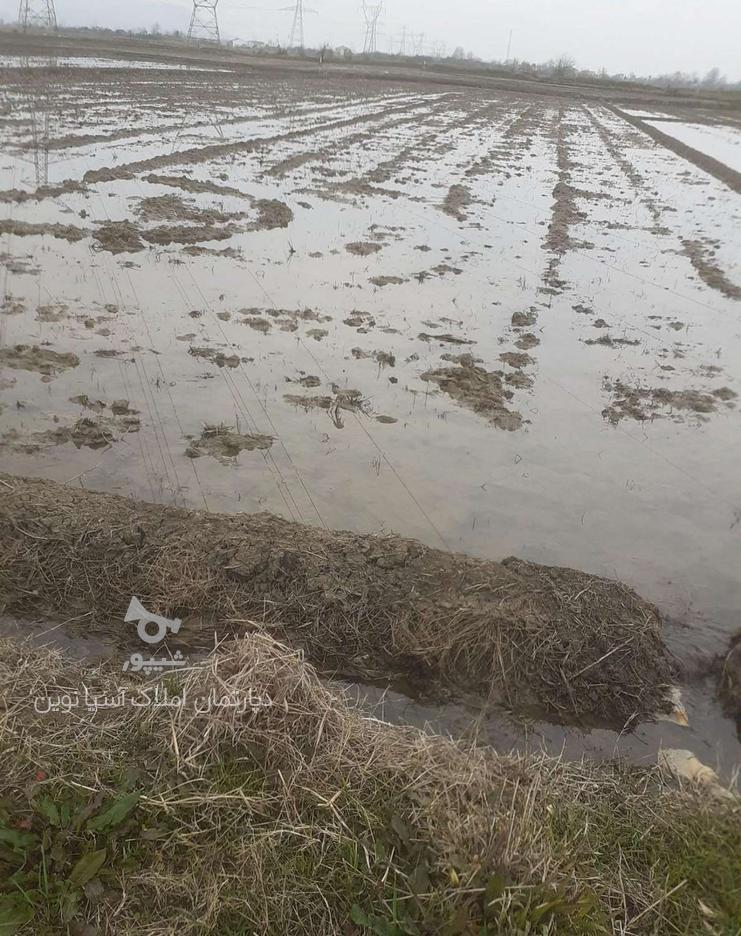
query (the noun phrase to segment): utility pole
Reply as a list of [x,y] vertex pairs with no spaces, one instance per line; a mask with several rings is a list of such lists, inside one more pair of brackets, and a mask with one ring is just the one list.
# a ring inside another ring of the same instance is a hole
[[366,31],[363,52],[366,54],[374,54],[377,50],[377,25],[383,6],[382,2],[374,5],[367,5],[364,0],[363,9],[366,27]]
[[509,63],[510,59],[513,32],[514,31],[510,30],[508,43],[507,52],[505,63]]
[[217,7],[219,0],[193,0],[193,10],[188,35],[188,41],[204,39],[220,44],[220,35],[217,16]]
[[35,27],[56,31],[57,24],[54,0],[20,0],[18,20],[18,25],[24,30]]

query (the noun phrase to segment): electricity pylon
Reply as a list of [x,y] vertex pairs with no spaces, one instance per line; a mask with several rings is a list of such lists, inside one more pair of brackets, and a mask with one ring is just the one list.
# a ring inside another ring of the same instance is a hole
[[304,6],[304,0],[295,0],[295,4],[291,6],[280,8],[282,12],[293,12],[293,17],[292,26],[288,42],[288,48],[298,48],[303,49],[305,44],[304,29],[304,13],[311,13],[313,14],[318,12],[317,10]]
[[53,105],[53,89],[51,75],[44,73],[44,69],[54,69],[57,65],[56,56],[44,57],[41,64],[36,56],[33,65],[29,57],[22,57],[20,61],[22,78],[19,87],[20,97],[27,115],[30,140],[27,148],[32,152],[36,186],[38,190],[49,185],[49,153],[51,133],[51,120]]
[[[304,48],[304,37],[303,0],[296,0],[294,16],[289,41],[289,48]],[[295,42],[298,36],[298,43]]]
[[363,10],[366,26],[366,31],[363,52],[366,54],[374,54],[377,50],[377,25],[383,6],[382,2],[374,5],[367,5],[364,1],[363,6]]
[[57,24],[54,0],[20,0],[18,20],[19,25],[24,31],[30,27],[35,27],[56,31]]
[[193,0],[193,10],[188,35],[188,41],[204,39],[220,43],[220,35],[217,16],[217,10],[218,0]]
[[403,28],[400,40],[399,55],[403,57],[407,55],[406,54],[407,26],[406,28],[406,24]]

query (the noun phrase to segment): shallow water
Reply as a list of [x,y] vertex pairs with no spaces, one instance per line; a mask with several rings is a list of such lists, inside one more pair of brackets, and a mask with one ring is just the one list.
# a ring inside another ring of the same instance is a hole
[[[74,243],[47,235],[1,235],[2,285],[10,314],[0,314],[0,347],[28,344],[78,355],[79,365],[51,375],[5,366],[0,373],[1,468],[157,501],[226,512],[268,510],[312,524],[413,536],[435,546],[495,559],[511,554],[623,579],[670,617],[668,640],[683,662],[719,652],[738,625],[741,520],[739,411],[733,398],[711,397],[720,388],[741,393],[741,303],[707,271],[716,266],[730,286],[741,287],[741,197],[599,106],[348,82],[278,82],[271,88],[229,75],[188,75],[187,85],[132,68],[131,83],[69,80],[48,94],[37,90],[22,122],[1,125],[0,186],[33,191],[38,183],[38,108],[49,101],[49,181],[81,180],[86,171],[160,158],[161,165],[35,201],[0,203],[0,217],[24,223],[73,225],[92,235],[100,222],[131,220],[142,230],[193,221],[144,221],[138,213],[144,198],[178,194],[190,208],[223,211],[239,230],[223,240],[199,240],[197,248],[238,251],[236,256],[188,255],[179,244],[156,244],[136,252],[108,253],[89,235]],[[531,386],[510,385],[508,408],[524,419],[519,431],[504,431],[448,396],[421,375],[454,364],[441,356],[470,352],[485,370],[516,378],[517,369],[499,359],[528,333],[537,339],[522,370]],[[646,726],[619,746],[636,758],[665,738],[730,772],[741,756],[731,723],[722,719],[706,686],[689,689],[692,728]],[[188,458],[184,452],[207,423],[274,437],[268,451],[243,451],[234,459]],[[616,406],[617,386],[704,394],[708,413],[643,399],[643,420],[623,414],[615,424],[602,411]],[[548,747],[609,757],[618,737],[537,726]],[[111,440],[98,449],[51,443],[49,434],[82,418],[101,420]],[[365,401],[361,410],[305,408],[285,396],[331,396],[357,389]],[[286,203],[294,215],[287,227],[255,228],[258,198]],[[238,190],[194,193],[145,179],[150,173]],[[524,744],[522,732],[498,716],[485,729],[499,745]],[[139,414],[140,431],[126,432],[109,405],[122,399]],[[469,190],[457,216],[442,209],[452,185]],[[573,188],[575,215],[563,212],[557,182]],[[466,710],[447,709],[442,725],[465,726]],[[347,251],[350,243],[373,243],[382,249],[362,256]],[[239,359],[231,367],[203,357],[203,349]],[[29,92],[10,83],[5,93],[27,105]],[[531,312],[533,325],[513,328],[512,314]],[[182,152],[206,146],[209,153],[186,162]],[[138,114],[121,138],[121,113]],[[378,351],[394,356],[394,366],[378,364]],[[78,144],[84,134],[112,137]],[[691,257],[685,241],[701,245]]]
[[741,173],[741,130],[730,127],[720,126],[709,126],[689,123],[671,122],[656,122],[649,119],[647,123],[678,140],[714,158]]

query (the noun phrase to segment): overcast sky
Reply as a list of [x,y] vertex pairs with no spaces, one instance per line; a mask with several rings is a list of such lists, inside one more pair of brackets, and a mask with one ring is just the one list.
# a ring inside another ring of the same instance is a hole
[[[379,50],[398,49],[404,25],[416,38],[424,32],[426,44],[445,41],[449,52],[459,45],[485,59],[505,59],[511,30],[512,34],[512,57],[538,62],[568,54],[581,66],[625,73],[654,74],[678,70],[703,73],[716,65],[732,80],[741,80],[741,0],[423,0],[386,0],[379,24]],[[121,4],[109,0],[56,0],[58,18],[63,24],[132,28],[159,25],[164,29],[187,28],[193,0],[127,0]],[[219,0],[219,17],[223,35],[230,38],[288,41],[292,13],[280,10],[296,0]],[[361,0],[304,0],[305,5],[318,11],[305,14],[306,45],[317,46],[324,42],[362,47],[364,32]],[[0,0],[0,16],[10,22],[17,16],[18,0]]]

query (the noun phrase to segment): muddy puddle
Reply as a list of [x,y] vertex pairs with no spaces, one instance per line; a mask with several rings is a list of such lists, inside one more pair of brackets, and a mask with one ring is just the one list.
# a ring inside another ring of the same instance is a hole
[[[719,652],[738,625],[741,507],[737,476],[741,453],[741,241],[741,195],[600,104],[328,78],[267,80],[234,73],[103,68],[90,61],[66,68],[63,82],[42,67],[9,70],[0,78],[15,119],[0,125],[0,283],[0,461],[2,469],[155,501],[228,512],[267,510],[326,528],[397,532],[437,546],[490,558],[508,556],[578,568],[626,581],[665,612],[671,648],[687,666]],[[729,770],[741,759],[733,728],[699,684],[689,687],[690,729],[670,725],[671,742]],[[618,737],[535,727],[532,737],[575,754],[612,752]],[[461,726],[470,718],[464,709],[430,712],[402,699],[386,701],[387,713]],[[524,744],[523,731],[499,716],[482,727],[501,747]],[[627,756],[641,757],[659,737],[648,727],[618,744]],[[134,415],[112,413],[114,401],[124,401]],[[76,444],[87,431],[97,444]],[[98,412],[78,402],[104,402]]]

